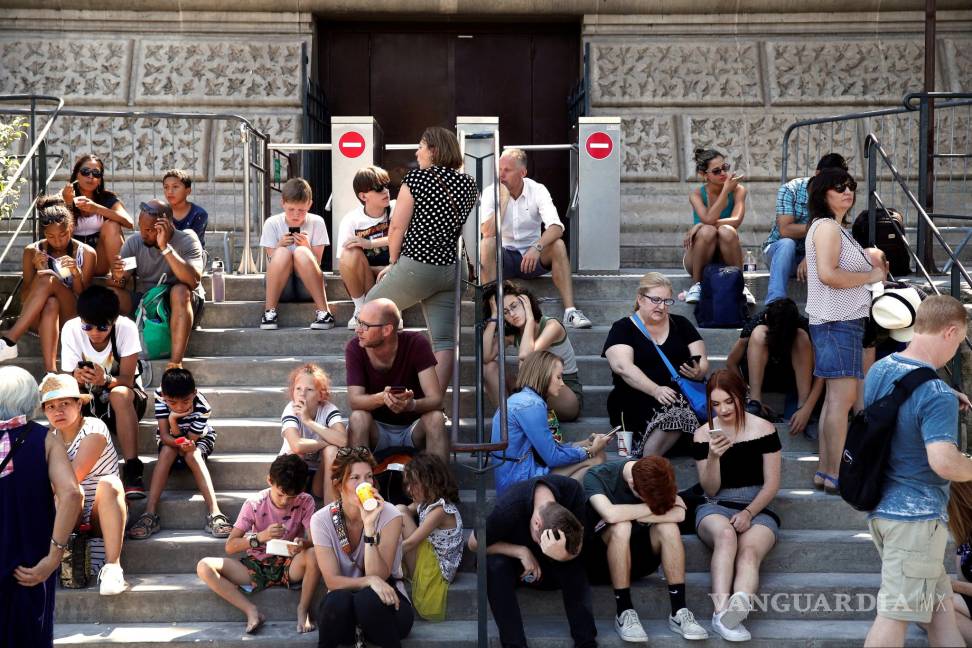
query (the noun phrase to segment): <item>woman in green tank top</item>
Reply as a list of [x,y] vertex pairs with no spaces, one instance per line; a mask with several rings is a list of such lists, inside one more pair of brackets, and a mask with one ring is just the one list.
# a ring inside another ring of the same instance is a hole
[[[526,289],[508,280],[504,285],[505,345],[516,347],[518,361],[522,363],[526,357],[534,351],[547,350],[558,356],[563,362],[563,380],[568,389],[561,389],[558,394],[548,400],[548,404],[560,421],[572,421],[577,419],[582,408],[583,390],[579,380],[575,353],[565,328],[559,320],[543,315],[535,297]],[[488,393],[494,404],[508,393],[515,380],[515,372],[506,376],[507,385],[501,396],[499,382],[498,347],[496,338],[498,311],[495,298],[495,285],[484,290],[483,310],[488,316],[483,336],[483,351],[484,373]]]

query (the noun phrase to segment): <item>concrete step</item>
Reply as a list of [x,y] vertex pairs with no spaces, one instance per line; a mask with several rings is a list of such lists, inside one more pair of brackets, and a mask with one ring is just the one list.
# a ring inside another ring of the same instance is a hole
[[[317,645],[317,633],[296,634],[292,621],[268,622],[258,635],[242,636],[243,621],[227,622],[102,624],[56,624],[54,631],[54,645],[64,648],[134,648],[161,642],[171,648],[195,648],[201,644],[214,648],[278,648],[282,645]],[[814,620],[756,620],[745,623],[754,638],[745,645],[755,648],[844,648],[862,643],[871,624],[869,620],[819,622]],[[461,648],[478,648],[476,621],[447,621],[436,624],[416,620],[409,637],[401,642],[406,648],[434,646]],[[573,645],[562,612],[555,617],[529,617],[523,626],[533,648],[562,648]],[[649,645],[661,648],[685,648],[686,640],[670,631],[666,620],[643,620]],[[607,648],[622,648],[630,645],[622,641],[614,631],[612,618],[599,617],[597,621],[598,645]],[[906,646],[927,646],[926,635],[915,627],[910,627],[906,639]],[[713,633],[708,641],[692,643],[701,648],[726,645],[723,640]],[[489,647],[496,648],[500,646],[495,625],[489,624]],[[700,619],[704,626],[709,627],[709,619]]]
[[[56,600],[56,617],[60,623],[83,623],[96,617],[103,624],[132,623],[161,623],[177,617],[181,623],[242,621],[242,614],[213,593],[195,574],[125,574],[131,588],[124,595],[107,598],[99,596],[95,587],[79,590],[61,590]],[[873,617],[871,602],[880,584],[880,574],[793,573],[762,575],[753,619],[866,620]],[[643,621],[657,618],[669,609],[667,589],[659,573],[632,583],[632,600]],[[446,618],[452,620],[475,620],[477,616],[477,584],[475,573],[459,573],[449,589]],[[250,597],[269,621],[289,622],[294,617],[299,593],[276,587],[255,594]],[[709,593],[711,580],[709,572],[686,573],[687,604],[700,621],[706,621],[713,614],[713,603]],[[517,592],[522,610],[529,610],[530,617],[558,615],[563,611],[561,596],[521,587]],[[608,585],[593,585],[594,615],[608,619],[615,611],[613,592]],[[174,590],[179,592],[178,598],[171,597]]]
[[[770,507],[781,517],[784,527],[791,530],[804,529],[825,529],[866,528],[866,515],[853,509],[840,498],[807,488],[781,490]],[[205,522],[206,511],[202,497],[194,488],[190,490],[174,490],[194,485],[170,483],[161,498],[158,512],[165,530],[201,530]],[[229,486],[217,485],[217,499],[223,513],[234,522],[244,502],[258,493],[258,489],[231,490]],[[475,491],[463,489],[460,493],[460,512],[467,527],[472,529],[476,508]],[[130,515],[133,519],[145,509],[141,502],[133,502],[130,506]],[[490,483],[486,503],[487,509],[491,510],[495,503],[495,493]],[[681,475],[688,478],[678,484],[684,489],[698,481],[696,475]],[[261,472],[265,479],[267,467],[264,463]],[[255,480],[250,482],[250,488],[261,483]],[[178,472],[188,473],[187,469]]]
[[[763,571],[767,573],[780,572],[815,572],[826,564],[828,571],[871,574],[880,572],[880,562],[865,526],[851,529],[783,529],[780,533],[779,541],[764,562]],[[213,538],[198,530],[177,530],[164,530],[147,540],[126,542],[123,551],[122,566],[132,573],[192,573],[199,558],[224,555],[224,541]],[[687,571],[706,571],[709,567],[710,552],[695,535],[683,536],[685,546]]]
[[[272,452],[279,449],[280,439],[279,415],[270,417],[212,418],[210,422],[219,435],[216,444],[216,456],[239,452],[248,453]],[[561,423],[561,431],[566,441],[575,441],[587,438],[590,434],[607,432],[611,427],[606,417],[584,417],[576,421]],[[139,442],[139,453],[153,455],[158,451],[155,436],[157,425],[150,412],[140,423]],[[783,449],[809,454],[816,453],[817,444],[801,436],[797,437],[789,435],[786,426],[780,422],[778,428]],[[460,422],[460,440],[471,442],[475,440],[475,425],[472,419],[462,418]],[[491,407],[486,416],[486,431],[490,429],[492,411]]]

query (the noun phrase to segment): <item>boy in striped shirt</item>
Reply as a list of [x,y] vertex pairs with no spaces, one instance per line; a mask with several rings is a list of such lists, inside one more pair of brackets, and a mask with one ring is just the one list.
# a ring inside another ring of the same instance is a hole
[[158,425],[156,437],[159,451],[159,457],[152,476],[146,510],[128,531],[128,537],[134,539],[147,538],[161,529],[161,522],[156,510],[171,469],[175,465],[188,466],[208,509],[205,531],[217,538],[227,538],[233,526],[219,508],[206,462],[213,450],[217,434],[208,422],[212,410],[206,398],[197,392],[193,376],[187,369],[171,368],[163,374],[160,385],[155,394],[155,415]]

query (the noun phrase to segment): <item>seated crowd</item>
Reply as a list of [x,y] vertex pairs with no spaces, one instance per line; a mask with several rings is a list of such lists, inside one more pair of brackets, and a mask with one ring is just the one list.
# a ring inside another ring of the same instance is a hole
[[[24,553],[11,583],[4,582],[0,621],[37,603],[7,596],[54,576],[71,528],[90,528],[93,569],[103,596],[127,590],[120,562],[123,542],[145,540],[164,528],[158,507],[172,470],[188,468],[206,507],[204,532],[225,541],[224,554],[198,560],[198,578],[246,616],[245,634],[258,633],[267,618],[248,594],[273,586],[297,589],[296,631],[319,633],[319,647],[370,643],[398,647],[418,616],[440,622],[465,548],[478,550],[478,538],[464,533],[443,402],[452,371],[454,282],[470,270],[455,249],[460,230],[478,195],[474,180],[463,172],[454,134],[432,127],[422,135],[416,169],[406,174],[397,201],[389,200],[389,175],[377,166],[361,168],[352,186],[361,206],[345,216],[337,236],[339,271],[354,304],[344,358],[348,396],[345,413],[331,399],[331,378],[318,364],[301,364],[290,373],[280,423],[280,447],[262,490],[245,502],[234,523],[221,511],[207,464],[216,444],[212,408],[183,363],[191,331],[202,319],[206,211],[188,200],[193,179],[181,169],[164,172],[164,198],[141,202],[134,222],[116,195],[105,188],[104,165],[96,155],[81,155],[63,192],[37,203],[44,238],[23,250],[24,296],[20,319],[0,340],[0,358],[16,358],[16,344],[29,329],[38,331],[45,376],[39,387],[22,369],[0,368],[0,431],[15,430],[28,442],[16,466],[35,465],[54,486],[56,513],[49,488],[3,513],[3,544],[25,506],[37,506],[53,532],[51,552]],[[574,303],[562,223],[544,186],[528,178],[526,154],[513,148],[499,162],[502,250],[497,250],[492,188],[484,192],[480,280],[490,279],[497,257],[505,272],[501,302],[494,283],[483,294],[483,374],[488,399],[506,402],[508,448],[494,454],[496,499],[486,524],[488,599],[503,647],[528,645],[515,588],[559,589],[575,646],[596,646],[591,584],[611,584],[615,602],[614,629],[625,642],[649,641],[632,596],[631,583],[661,570],[670,596],[669,630],[689,641],[710,637],[687,603],[685,533],[695,533],[711,551],[712,630],[727,641],[745,641],[762,562],[777,543],[782,520],[771,508],[781,482],[782,444],[774,422],[784,418],[791,433],[820,441],[814,487],[835,494],[849,412],[864,405],[863,378],[877,357],[869,285],[885,282],[888,266],[880,250],[863,248],[844,231],[857,186],[839,154],[823,156],[814,175],[780,187],[776,223],[764,247],[771,274],[765,307],[746,322],[722,369],[712,371],[703,336],[687,317],[670,312],[676,300],[669,277],[653,271],[640,278],[632,313],[612,323],[602,348],[614,382],[606,408],[613,429],[571,442],[560,425],[581,416],[584,393],[569,332],[592,324]],[[332,329],[321,261],[330,240],[324,219],[309,212],[313,199],[309,183],[296,177],[281,187],[282,212],[265,221],[260,244],[268,257],[262,329],[276,329],[280,303],[312,300],[316,311],[310,329]],[[705,184],[690,195],[695,222],[686,235],[684,266],[694,279],[685,301],[698,302],[706,264],[743,265],[739,238],[748,195],[722,153],[699,149],[694,159]],[[169,325],[170,360],[154,394],[157,458],[146,494],[137,440],[151,380],[136,318],[141,303],[159,286]],[[563,301],[563,318],[544,315],[530,289],[511,280],[549,274]],[[693,458],[696,485],[679,492],[669,454]],[[402,329],[402,309],[421,303],[430,334]],[[401,503],[379,478],[391,460],[403,463]],[[970,532],[967,512],[952,514],[964,574]],[[807,283],[806,317],[787,295],[786,282],[794,275]],[[954,604],[967,634],[971,589],[964,583]],[[32,420],[38,402],[51,429],[43,443]],[[776,413],[763,401],[769,390],[785,394],[783,412]],[[141,514],[130,517],[126,500],[148,498]],[[916,321],[894,330],[901,351]],[[500,441],[502,409],[492,417],[492,442]],[[1,438],[0,459],[12,452],[14,432]],[[37,633],[50,632],[49,609],[38,618]],[[500,347],[516,349],[501,373]],[[616,436],[622,457],[608,460]],[[691,395],[686,380],[705,393]],[[139,229],[125,241],[121,229]]]

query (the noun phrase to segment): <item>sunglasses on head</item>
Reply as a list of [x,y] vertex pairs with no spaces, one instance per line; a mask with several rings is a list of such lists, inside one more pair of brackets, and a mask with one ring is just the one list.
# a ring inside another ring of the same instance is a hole
[[365,446],[350,446],[348,447],[343,447],[338,449],[337,456],[344,457],[354,455],[365,457],[371,456],[371,452],[369,448]]
[[100,180],[103,176],[103,171],[95,168],[82,167],[79,171],[79,174],[85,177],[93,177]]
[[96,329],[100,332],[108,332],[112,327],[112,323],[105,324],[101,324],[97,325],[86,323],[81,324],[82,331],[89,332]]
[[855,192],[857,188],[857,182],[853,180],[849,180],[833,186],[832,190],[838,193],[843,193],[849,188],[851,192]]
[[139,210],[150,215],[154,217],[160,218],[164,216],[163,210],[159,207],[150,205],[142,201],[139,206]]
[[718,166],[708,170],[708,173],[713,174],[719,174],[728,172],[731,168],[731,165],[729,163],[725,163],[720,166]]

